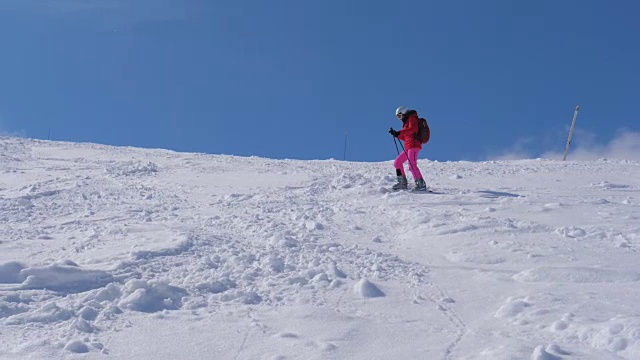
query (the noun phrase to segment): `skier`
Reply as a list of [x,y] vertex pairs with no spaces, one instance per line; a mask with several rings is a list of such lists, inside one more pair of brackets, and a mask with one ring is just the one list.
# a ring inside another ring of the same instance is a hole
[[394,190],[408,189],[408,184],[403,163],[408,160],[409,164],[409,168],[416,184],[412,191],[426,191],[427,187],[422,175],[417,165],[418,154],[422,148],[421,142],[417,140],[415,135],[419,130],[417,110],[411,110],[404,106],[400,106],[396,111],[397,118],[402,121],[403,125],[401,130],[397,131],[391,128],[389,132],[392,136],[396,137],[404,141],[404,149],[394,161],[398,183],[391,188]]

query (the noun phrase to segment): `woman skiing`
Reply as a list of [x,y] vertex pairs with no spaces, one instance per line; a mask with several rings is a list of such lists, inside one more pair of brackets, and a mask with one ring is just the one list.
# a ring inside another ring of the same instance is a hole
[[422,148],[422,143],[415,137],[419,130],[418,115],[416,110],[411,110],[404,106],[400,106],[396,111],[397,118],[402,121],[403,125],[401,131],[396,131],[392,127],[388,133],[404,141],[404,149],[394,161],[398,183],[391,188],[394,190],[408,189],[408,183],[404,167],[404,162],[409,161],[409,169],[415,181],[416,186],[411,191],[426,191],[427,187],[422,175],[417,165],[418,154]]

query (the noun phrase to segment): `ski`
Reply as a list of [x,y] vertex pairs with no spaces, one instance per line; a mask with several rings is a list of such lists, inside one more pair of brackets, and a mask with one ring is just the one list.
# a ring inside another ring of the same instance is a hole
[[428,188],[425,190],[413,190],[413,188],[403,189],[396,190],[396,189],[389,188],[383,187],[382,189],[381,187],[381,192],[385,193],[398,192],[407,192],[417,194],[442,194],[442,193],[430,188]]

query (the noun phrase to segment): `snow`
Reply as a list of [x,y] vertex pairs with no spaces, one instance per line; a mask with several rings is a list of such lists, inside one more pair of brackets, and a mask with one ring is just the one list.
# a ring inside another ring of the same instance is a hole
[[363,278],[355,284],[354,292],[363,298],[380,297],[385,296],[384,292],[375,285],[366,279]]
[[640,239],[640,161],[621,160],[567,161],[535,160],[443,163],[420,160],[421,170],[435,193],[388,192],[395,179],[391,162],[357,163],[332,160],[303,161],[186,153],[161,150],[32,140],[0,137],[0,358],[5,359],[410,359],[640,359],[640,318],[636,303],[640,296],[640,267],[636,258]]

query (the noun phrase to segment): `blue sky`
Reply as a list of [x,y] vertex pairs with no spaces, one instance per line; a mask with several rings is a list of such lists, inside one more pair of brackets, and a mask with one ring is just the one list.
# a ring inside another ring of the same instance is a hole
[[343,158],[345,134],[348,130],[346,158],[353,161],[380,161],[395,158],[396,151],[388,127],[400,127],[393,110],[400,105],[410,106],[428,119],[433,138],[419,156],[435,160],[480,160],[508,155],[537,156],[551,152],[562,152],[575,106],[582,104],[573,146],[609,146],[616,138],[640,133],[637,105],[640,99],[640,24],[637,20],[640,4],[633,1],[360,1],[156,0],[152,1],[96,0],[4,0],[0,5],[0,42],[4,45],[0,62],[0,133],[36,138],[60,140],[171,149],[182,151],[304,159]]

